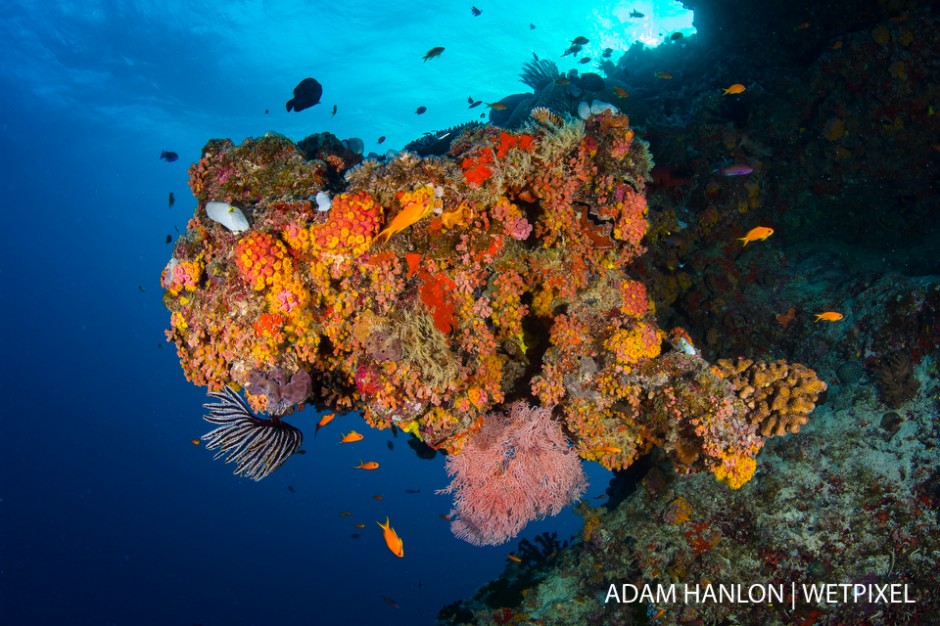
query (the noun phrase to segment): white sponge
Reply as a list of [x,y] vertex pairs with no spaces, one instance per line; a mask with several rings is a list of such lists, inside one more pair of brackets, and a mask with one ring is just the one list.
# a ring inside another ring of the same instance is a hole
[[208,202],[206,206],[206,212],[211,219],[224,226],[234,233],[239,233],[248,230],[250,226],[245,216],[241,210],[227,203],[221,202]]

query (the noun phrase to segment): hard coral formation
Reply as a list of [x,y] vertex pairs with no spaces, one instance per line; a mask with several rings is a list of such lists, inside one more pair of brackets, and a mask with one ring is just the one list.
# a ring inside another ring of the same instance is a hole
[[815,408],[820,395],[827,389],[826,383],[818,378],[813,370],[800,364],[791,364],[781,360],[770,362],[741,359],[736,360],[722,359],[716,362],[716,371],[730,382],[736,394],[749,410],[749,419],[763,437],[777,436],[798,432],[800,427],[808,421],[809,415]]
[[[649,226],[645,189],[651,164],[646,144],[635,138],[627,117],[609,110],[566,125],[546,114],[543,123],[522,133],[475,126],[454,138],[448,156],[421,158],[407,152],[383,163],[368,160],[346,172],[344,180],[325,180],[338,166],[307,160],[283,138],[267,137],[238,146],[212,141],[192,171],[191,185],[201,204],[176,248],[164,281],[171,322],[169,334],[189,380],[217,391],[226,385],[246,386],[252,406],[277,414],[308,400],[328,409],[357,408],[372,427],[404,429],[434,448],[456,453],[468,447],[500,410],[518,399],[553,407],[581,457],[621,470],[656,447],[664,449],[682,472],[709,471],[735,489],[751,478],[762,439],[751,424],[769,419],[750,407],[694,351],[669,352],[649,294],[648,276],[635,271]],[[250,215],[251,231],[236,235],[207,219],[202,205],[208,199],[238,200]],[[806,417],[816,396],[801,390],[778,413]],[[328,186],[333,200],[329,211],[315,211],[310,200]],[[295,376],[311,378],[310,390],[287,392]],[[310,156],[330,160],[319,141]],[[797,375],[799,390],[813,383]]]

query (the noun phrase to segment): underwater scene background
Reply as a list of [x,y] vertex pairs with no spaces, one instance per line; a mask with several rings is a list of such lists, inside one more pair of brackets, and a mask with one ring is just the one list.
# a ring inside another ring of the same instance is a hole
[[766,2],[644,0],[608,3],[9,2],[0,7],[0,144],[6,220],[1,231],[3,408],[0,412],[0,624],[662,624],[935,624],[940,610],[940,421],[940,272],[937,171],[940,160],[940,45],[936,7],[923,1]]

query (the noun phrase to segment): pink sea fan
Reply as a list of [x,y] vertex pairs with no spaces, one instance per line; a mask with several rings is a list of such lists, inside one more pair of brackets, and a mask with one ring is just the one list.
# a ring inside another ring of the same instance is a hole
[[496,413],[488,414],[481,429],[468,440],[462,452],[448,457],[446,471],[453,479],[450,485],[438,493],[453,493],[456,517],[452,523],[452,532],[458,537],[476,545],[499,545],[513,538],[531,521],[558,514],[564,507],[580,498],[588,485],[579,458],[557,423],[552,420],[550,408],[529,407],[524,401],[511,405],[508,415]]

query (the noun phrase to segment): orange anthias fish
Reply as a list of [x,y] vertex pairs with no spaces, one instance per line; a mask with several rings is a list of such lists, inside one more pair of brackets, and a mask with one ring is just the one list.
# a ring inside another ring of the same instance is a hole
[[404,554],[403,546],[403,542],[395,530],[390,527],[389,519],[387,516],[385,525],[378,522],[377,523],[383,530],[383,536],[387,546],[392,553],[399,558],[403,558]]
[[827,311],[816,315],[815,323],[821,321],[836,322],[842,320],[844,316],[841,313],[833,311]]
[[316,438],[318,431],[323,427],[330,423],[335,417],[335,413],[329,413],[322,416],[316,427],[315,432],[315,438]]
[[486,103],[488,107],[498,111],[502,111],[507,109],[507,106],[505,104],[498,102],[494,102],[496,103]]
[[363,463],[360,459],[360,464],[353,469],[372,470],[376,470],[379,468],[379,464],[374,461],[367,462]]
[[673,78],[673,75],[671,73],[663,71],[658,71],[660,72],[656,72],[655,76],[656,78],[668,80]]
[[746,86],[740,83],[736,83],[723,90],[723,95],[733,95],[742,93],[746,90]]
[[744,246],[751,242],[761,240],[765,240],[773,234],[774,234],[774,230],[772,228],[759,226],[751,229],[743,238],[738,239],[742,241]]
[[377,242],[381,237],[387,242],[392,235],[405,229],[417,222],[432,212],[434,208],[434,202],[411,202],[406,205],[392,220],[390,224],[375,237]]
[[629,97],[629,93],[624,89],[620,87],[615,87],[613,91],[618,98],[625,98]]
[[361,441],[363,439],[363,435],[359,433],[354,430],[352,430],[343,436],[340,443],[349,443]]
[[193,445],[197,445],[197,447],[200,443],[200,439],[192,439],[191,442]]
[[518,556],[512,553],[508,553],[506,558],[516,563],[521,563],[522,559]]

